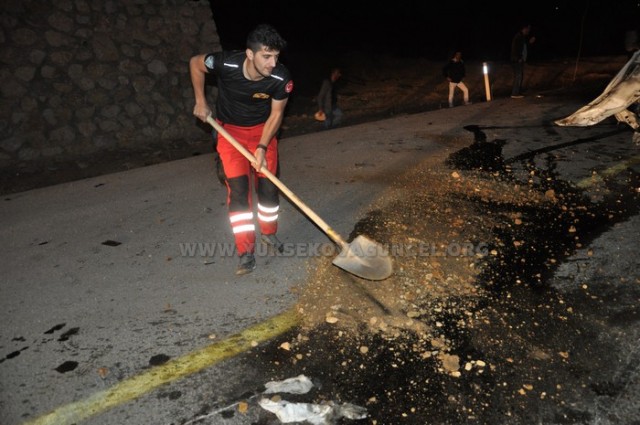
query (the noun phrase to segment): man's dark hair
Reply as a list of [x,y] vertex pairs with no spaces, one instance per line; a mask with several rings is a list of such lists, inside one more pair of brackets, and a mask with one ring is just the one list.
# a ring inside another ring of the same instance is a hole
[[247,38],[247,48],[248,48],[255,52],[259,51],[264,45],[269,50],[281,51],[285,48],[287,43],[275,29],[270,24],[260,24],[253,30],[249,34]]

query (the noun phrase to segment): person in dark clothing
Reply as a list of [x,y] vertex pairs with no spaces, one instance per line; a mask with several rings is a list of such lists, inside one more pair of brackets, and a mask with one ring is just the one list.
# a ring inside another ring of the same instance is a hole
[[323,79],[317,98],[318,110],[316,114],[317,119],[323,120],[324,128],[329,129],[340,124],[343,116],[343,111],[337,106],[337,94],[335,88],[335,84],[342,74],[340,68],[333,68],[331,71],[329,76]]
[[462,54],[460,51],[456,51],[450,60],[443,68],[443,75],[449,83],[448,102],[450,108],[454,107],[454,99],[455,89],[457,88],[461,90],[463,94],[463,100],[465,105],[469,105],[471,103],[469,100],[469,91],[463,80],[466,74],[466,70],[465,65],[462,59]]
[[528,46],[534,43],[536,39],[532,36],[530,36],[531,26],[529,23],[523,25],[517,33],[512,37],[510,59],[512,64],[513,72],[513,83],[511,97],[514,98],[520,98],[524,97],[522,93],[522,85],[524,77],[524,69],[528,56]]
[[217,149],[223,166],[227,189],[227,202],[229,218],[237,252],[240,260],[235,274],[241,275],[252,272],[256,268],[255,253],[256,228],[251,189],[254,184],[257,194],[257,218],[262,242],[282,253],[284,247],[276,236],[279,205],[279,195],[277,187],[261,171],[263,167],[275,175],[278,167],[277,133],[282,123],[286,104],[293,89],[293,82],[287,68],[278,61],[281,50],[286,46],[286,42],[272,26],[262,23],[249,33],[245,51],[224,51],[193,56],[189,63],[190,73],[195,99],[193,115],[205,122],[212,112],[207,102],[205,92],[205,77],[209,72],[216,77],[218,90],[216,106],[216,119],[234,139],[255,156],[255,163],[251,163],[224,137],[217,135]]

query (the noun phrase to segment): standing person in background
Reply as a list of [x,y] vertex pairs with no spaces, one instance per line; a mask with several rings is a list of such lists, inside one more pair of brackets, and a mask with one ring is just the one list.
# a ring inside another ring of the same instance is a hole
[[535,42],[535,37],[531,36],[530,37],[531,25],[527,23],[522,25],[518,32],[513,36],[511,44],[511,52],[510,57],[513,69],[513,82],[511,98],[520,98],[524,97],[522,93],[522,85],[524,77],[524,69],[528,54],[528,46]]
[[469,100],[469,91],[463,80],[466,74],[466,70],[465,65],[462,59],[462,55],[461,51],[456,51],[447,64],[443,68],[443,74],[449,83],[448,102],[450,108],[454,107],[454,99],[455,89],[458,88],[462,91],[464,104],[467,105],[472,104]]
[[337,96],[335,84],[342,74],[340,68],[332,68],[329,76],[323,79],[317,98],[318,110],[316,114],[317,119],[324,121],[324,128],[329,129],[340,124],[343,116],[343,111],[337,106]]
[[194,115],[205,123],[212,112],[207,103],[205,92],[205,75],[211,73],[216,77],[218,90],[216,108],[217,120],[229,134],[255,156],[255,163],[251,163],[224,137],[217,135],[217,150],[221,159],[226,179],[228,212],[239,260],[236,274],[242,275],[255,270],[255,226],[251,188],[254,183],[257,194],[257,216],[262,242],[282,253],[284,247],[276,236],[279,205],[278,189],[260,170],[264,167],[275,175],[278,167],[277,133],[282,123],[286,104],[293,89],[293,82],[287,68],[278,61],[280,53],[287,43],[271,25],[261,24],[248,34],[245,51],[224,51],[193,56],[189,63],[191,79],[195,97]]

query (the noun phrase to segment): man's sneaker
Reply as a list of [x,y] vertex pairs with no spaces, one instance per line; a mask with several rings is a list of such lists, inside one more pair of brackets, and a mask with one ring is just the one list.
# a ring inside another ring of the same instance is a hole
[[270,246],[279,253],[282,253],[284,250],[284,244],[279,240],[275,234],[265,235],[264,233],[261,237],[262,242],[269,246]]
[[517,99],[518,98],[524,98],[524,96],[522,95],[511,95],[511,98]]
[[250,273],[256,268],[256,264],[255,257],[252,253],[245,253],[240,256],[239,264],[236,271],[236,275],[242,275]]

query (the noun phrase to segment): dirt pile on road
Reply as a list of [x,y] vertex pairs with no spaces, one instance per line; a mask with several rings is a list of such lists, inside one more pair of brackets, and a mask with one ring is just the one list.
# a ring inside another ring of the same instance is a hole
[[[383,195],[367,217],[357,224],[350,239],[362,233],[388,248],[394,263],[394,275],[388,279],[380,282],[368,281],[343,272],[330,264],[331,258],[323,258],[313,265],[315,272],[313,279],[301,291],[298,306],[310,329],[327,322],[346,334],[358,335],[369,333],[390,337],[412,334],[426,342],[426,353],[437,347],[439,352],[447,352],[441,329],[449,319],[456,316],[460,322],[453,325],[467,327],[483,319],[476,314],[479,302],[487,297],[486,288],[477,279],[484,264],[500,257],[495,228],[521,226],[523,218],[517,211],[492,211],[487,205],[507,205],[511,208],[540,208],[555,201],[552,197],[531,187],[496,178],[485,178],[486,171],[458,170],[447,165],[447,158],[435,156],[403,176]],[[513,245],[525,243],[514,239]]]

